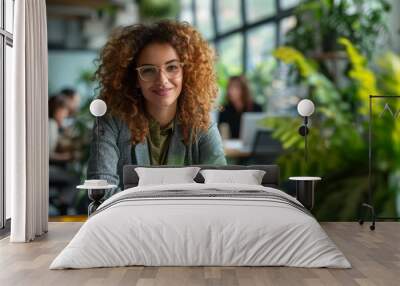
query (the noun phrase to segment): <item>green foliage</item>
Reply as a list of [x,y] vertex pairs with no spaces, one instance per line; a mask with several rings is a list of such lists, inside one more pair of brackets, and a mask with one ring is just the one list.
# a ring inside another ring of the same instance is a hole
[[267,87],[271,86],[274,77],[274,73],[278,65],[277,61],[274,57],[270,57],[257,64],[254,69],[247,74],[247,77],[254,100],[261,105],[265,105],[267,98]]
[[383,55],[377,60],[378,71],[380,76],[378,79],[378,85],[381,90],[386,94],[391,95],[400,95],[400,57],[392,52],[388,52]]
[[295,47],[300,51],[309,55],[316,52],[320,52],[324,53],[341,50],[338,44],[338,39],[343,37],[349,39],[361,52],[366,54],[370,59],[376,46],[376,38],[379,33],[387,33],[386,14],[391,8],[387,0],[325,0],[321,1],[311,0],[306,0],[295,10],[295,14],[298,25],[288,33],[286,44]]
[[[306,0],[295,9],[295,14],[297,25],[286,34],[285,44],[295,48],[308,57],[314,58],[319,71],[333,81],[337,80],[337,75],[331,64],[335,61],[342,58],[341,52],[342,48],[338,41],[341,38],[347,38],[369,61],[378,47],[386,44],[389,37],[386,18],[391,8],[387,0],[325,0],[321,1],[313,0]],[[376,41],[379,35],[381,41]]]
[[368,114],[369,106],[369,95],[378,95],[375,73],[367,67],[367,59],[359,53],[359,52],[348,39],[344,38],[340,38],[338,42],[345,47],[351,65],[351,69],[348,74],[349,78],[357,85],[356,94],[360,103],[358,112],[364,115]]
[[73,127],[75,133],[77,137],[77,143],[80,147],[81,155],[75,167],[76,172],[80,175],[81,179],[83,180],[86,174],[87,163],[89,158],[89,147],[91,139],[91,132],[93,127],[94,121],[94,117],[90,114],[89,107],[93,99],[88,97],[87,100],[82,104],[81,108],[76,117],[75,123]]
[[273,53],[277,58],[288,64],[292,64],[297,68],[302,79],[306,85],[312,89],[311,93],[311,97],[316,100],[320,108],[320,112],[323,113],[327,120],[332,119],[336,120],[336,124],[346,124],[348,121],[348,117],[349,105],[342,101],[340,93],[329,79],[321,73],[317,71],[316,67],[312,61],[305,58],[300,52],[293,48],[289,47],[280,47]]
[[[341,38],[338,43],[345,48],[350,66],[346,76],[351,79],[350,83],[354,89],[345,88],[340,89],[316,68],[313,61],[304,57],[302,53],[292,47],[282,47],[277,49],[274,54],[278,59],[294,66],[299,73],[302,83],[307,85],[309,89],[309,98],[313,100],[317,108],[315,113],[312,117],[311,131],[308,137],[309,160],[307,166],[304,161],[303,153],[298,151],[304,148],[303,139],[296,131],[300,123],[301,118],[266,119],[264,124],[274,130],[273,136],[281,141],[286,152],[279,158],[278,162],[282,169],[283,178],[295,175],[313,174],[324,178],[320,186],[315,212],[318,219],[327,220],[334,218],[353,219],[357,217],[358,207],[364,199],[368,189],[368,120],[369,94],[400,95],[400,57],[392,53],[385,54],[378,58],[377,64],[379,68],[375,73],[368,65],[368,61],[348,39]],[[377,163],[373,171],[374,202],[378,213],[387,216],[396,216],[395,197],[400,184],[400,123],[388,115],[373,123],[374,137],[374,147],[377,153],[375,157]],[[352,103],[347,100],[349,91],[354,93],[353,101],[356,102],[356,109],[352,110]],[[377,104],[374,109],[374,115],[380,115],[384,106]],[[400,106],[399,100],[391,106],[393,110],[398,110]]]
[[139,12],[142,19],[151,20],[156,20],[168,18],[169,19],[175,19],[178,14],[180,6],[179,5],[179,1],[175,0],[138,0],[139,8]]
[[217,105],[220,106],[225,104],[226,102],[226,98],[225,96],[228,83],[230,75],[227,67],[219,62],[216,66],[217,82],[219,89],[219,96],[217,101]]
[[89,106],[93,99],[93,94],[96,93],[96,83],[94,75],[94,70],[89,69],[87,70],[82,70],[77,81],[77,85],[83,85],[84,89],[84,94],[81,95],[84,101],[81,105],[79,110],[76,115],[74,125],[72,126],[70,131],[72,135],[74,141],[75,149],[79,151],[79,155],[73,166],[73,171],[81,177],[81,181],[85,180],[87,164],[89,156],[89,147],[91,139],[92,130],[94,122],[94,118],[91,114],[89,110]]

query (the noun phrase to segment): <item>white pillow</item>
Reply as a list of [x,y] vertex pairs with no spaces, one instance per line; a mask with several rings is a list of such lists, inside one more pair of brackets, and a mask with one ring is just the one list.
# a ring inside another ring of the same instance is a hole
[[229,183],[244,184],[257,185],[261,185],[264,176],[266,172],[261,170],[222,170],[207,169],[205,170],[199,171],[204,178],[206,183]]
[[167,168],[154,168],[138,167],[134,169],[138,175],[139,179],[138,186],[154,185],[175,184],[191,183],[195,183],[194,179],[201,168],[197,167]]

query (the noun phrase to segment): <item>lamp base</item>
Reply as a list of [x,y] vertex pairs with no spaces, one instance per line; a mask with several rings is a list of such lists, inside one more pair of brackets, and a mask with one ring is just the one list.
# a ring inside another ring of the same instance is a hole
[[298,130],[298,131],[301,136],[305,136],[308,135],[309,131],[308,127],[304,125],[302,125]]
[[97,210],[97,209],[101,204],[106,191],[105,189],[89,189],[88,192],[88,196],[90,200],[92,200],[88,207],[88,216],[89,216]]

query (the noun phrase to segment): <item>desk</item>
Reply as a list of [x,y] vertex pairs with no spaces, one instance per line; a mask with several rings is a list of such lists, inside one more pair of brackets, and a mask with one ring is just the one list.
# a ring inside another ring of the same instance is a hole
[[229,139],[223,141],[224,151],[226,157],[235,158],[243,158],[251,156],[251,152],[250,148],[245,148],[247,147],[243,146],[243,141],[239,139]]

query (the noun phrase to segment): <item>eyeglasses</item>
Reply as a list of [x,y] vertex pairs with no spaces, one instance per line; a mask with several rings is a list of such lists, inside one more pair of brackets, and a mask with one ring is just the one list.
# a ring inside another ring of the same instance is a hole
[[162,70],[169,80],[170,79],[176,78],[182,75],[182,68],[184,64],[178,61],[174,61],[167,64],[165,64],[160,67],[153,65],[144,65],[137,68],[136,69],[138,72],[140,79],[147,82],[154,81],[156,80],[160,72]]

